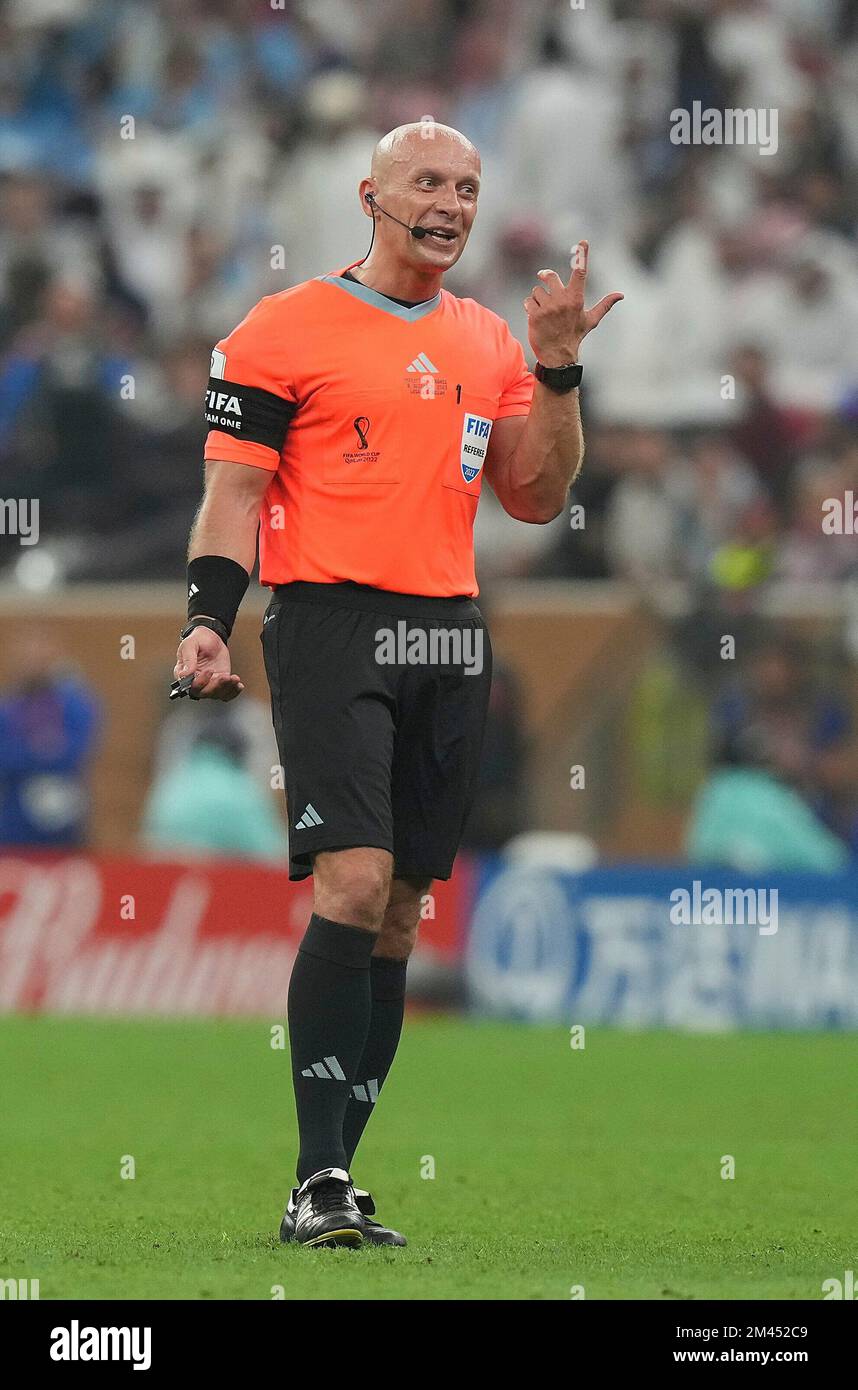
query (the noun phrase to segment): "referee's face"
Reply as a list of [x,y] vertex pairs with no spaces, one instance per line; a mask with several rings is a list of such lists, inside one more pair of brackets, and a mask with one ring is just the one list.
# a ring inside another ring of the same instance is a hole
[[427,235],[419,239],[403,235],[397,225],[382,217],[383,228],[376,229],[405,256],[410,264],[444,271],[456,264],[464,249],[476,214],[480,180],[480,161],[476,150],[466,142],[439,134],[431,139],[423,139],[416,133],[398,148],[379,182],[378,197],[380,203],[403,222],[427,228]]

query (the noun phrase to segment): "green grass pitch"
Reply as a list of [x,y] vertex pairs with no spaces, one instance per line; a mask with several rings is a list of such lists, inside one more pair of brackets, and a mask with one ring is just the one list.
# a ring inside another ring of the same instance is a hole
[[[820,1298],[822,1281],[858,1267],[858,1112],[855,1105],[857,1035],[757,1035],[691,1036],[588,1029],[585,1050],[572,1050],[565,1030],[429,1017],[409,1019],[396,1065],[354,1165],[356,1181],[374,1189],[383,1218],[409,1235],[408,1250],[315,1251],[278,1245],[275,1232],[292,1177],[294,1134],[287,1052],[272,1049],[266,1022],[68,1020],[32,1017],[0,1019],[0,1278],[39,1278],[41,1298],[272,1299],[344,1299],[567,1299],[578,1285],[587,1299]],[[735,1158],[735,1179],[721,1178],[723,1155]],[[133,1181],[119,1176],[126,1155],[136,1162]]]

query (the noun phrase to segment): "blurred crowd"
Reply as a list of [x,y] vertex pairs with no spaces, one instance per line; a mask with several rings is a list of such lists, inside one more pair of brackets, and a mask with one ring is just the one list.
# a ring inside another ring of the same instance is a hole
[[[591,297],[620,288],[627,297],[585,346],[588,461],[576,498],[584,513],[543,528],[517,525],[486,495],[477,525],[482,576],[624,577],[646,588],[673,577],[719,593],[753,590],[773,578],[840,581],[856,572],[855,536],[822,531],[823,503],[858,493],[858,0],[586,0],[360,0],[5,0],[0,26],[0,495],[41,498],[40,545],[2,545],[3,576],[39,589],[65,579],[177,578],[201,481],[202,407],[210,347],[262,295],[361,258],[371,231],[356,194],[379,133],[425,114],[463,129],[482,151],[484,175],[477,226],[448,286],[503,313],[527,348],[523,300],[541,266],[564,267],[579,237],[591,240]],[[777,113],[777,148],[672,143],[671,111],[701,107],[771,109]]]

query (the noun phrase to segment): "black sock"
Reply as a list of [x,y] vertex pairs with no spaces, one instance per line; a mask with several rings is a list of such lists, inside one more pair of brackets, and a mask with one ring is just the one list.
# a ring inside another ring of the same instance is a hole
[[291,977],[288,995],[288,1017],[293,1077],[300,1141],[297,1173],[299,1184],[321,1169],[331,1167],[348,1168],[348,1160],[342,1139],[343,1117],[368,1034],[371,1016],[370,959],[376,938],[373,932],[313,915],[300,945]]
[[401,1034],[404,1010],[407,961],[373,956],[371,961],[370,978],[372,994],[372,1010],[369,1032],[347,1103],[343,1127],[343,1144],[349,1166],[368,1121],[374,1110],[375,1101],[392,1064]]

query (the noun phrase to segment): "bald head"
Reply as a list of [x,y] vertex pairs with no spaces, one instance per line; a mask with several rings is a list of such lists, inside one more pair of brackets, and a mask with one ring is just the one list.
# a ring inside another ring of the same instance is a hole
[[414,162],[428,161],[433,147],[457,154],[472,164],[476,173],[480,172],[481,164],[478,152],[470,140],[454,128],[431,121],[426,120],[402,125],[389,132],[378,141],[372,156],[371,175],[381,185],[395,168],[406,169]]

